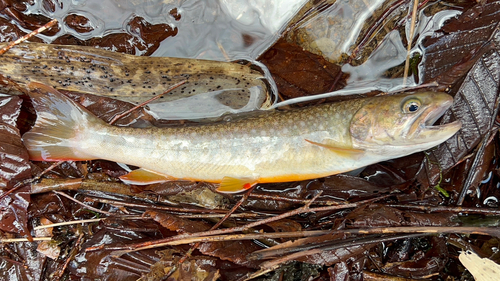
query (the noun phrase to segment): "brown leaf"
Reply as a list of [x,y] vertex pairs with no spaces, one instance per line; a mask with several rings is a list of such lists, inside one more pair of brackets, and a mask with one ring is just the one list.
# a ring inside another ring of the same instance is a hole
[[16,127],[16,121],[19,114],[22,101],[19,97],[8,97],[6,98],[0,98],[0,181],[0,187],[5,188],[11,187],[16,183],[31,176],[31,168],[29,162],[29,155],[21,140],[21,137],[19,131]]
[[345,218],[348,222],[348,226],[351,228],[368,228],[372,227],[395,226],[399,226],[404,224],[404,219],[403,212],[394,208],[393,208],[378,204],[372,204],[372,205],[359,208],[356,209],[347,215]]
[[291,98],[325,93],[340,89],[344,86],[345,78],[339,66],[329,62],[322,57],[305,51],[300,47],[289,43],[282,39],[260,57],[260,61],[264,63],[269,69],[278,87],[278,92],[287,98]]
[[383,270],[386,273],[409,278],[423,278],[438,274],[443,270],[448,259],[448,251],[445,239],[441,237],[431,237],[430,242],[429,249],[423,249],[415,254],[410,260],[385,264]]
[[[498,50],[494,50],[483,57],[476,63],[465,78],[456,95],[454,105],[445,114],[439,124],[443,124],[448,123],[454,120],[460,120],[462,123],[462,129],[454,136],[430,152],[429,157],[422,162],[422,169],[418,176],[418,181],[428,186],[435,184],[439,178],[440,172],[446,171],[456,164],[478,144],[491,129],[493,125],[498,112],[498,100],[500,77],[500,54]],[[500,37],[500,32],[496,32],[496,36]]]
[[[28,186],[25,186],[14,193],[7,196],[0,201],[0,230],[7,232],[14,233],[22,235],[31,235],[27,225],[28,221],[28,215],[27,211],[30,200],[30,191]],[[1,196],[5,191],[0,191]]]
[[[252,268],[258,268],[258,262],[254,261],[248,261],[246,258],[247,255],[257,250],[261,250],[261,247],[250,241],[242,241],[214,242],[203,243],[199,246],[198,250],[204,254],[217,257],[223,260],[227,260],[240,265]],[[152,217],[152,218],[163,226],[172,231],[176,231],[182,233],[192,233],[210,230],[210,225],[204,222],[184,219],[169,214],[152,211],[148,211],[146,214]]]
[[[446,81],[456,80],[444,75],[451,75],[458,79],[461,72],[444,74],[458,64],[463,64],[465,58],[471,55],[474,50],[479,50],[482,45],[489,40],[497,27],[500,20],[500,15],[498,11],[500,8],[500,2],[490,0],[484,5],[480,4],[476,5],[448,23],[442,29],[443,34],[435,34],[424,42],[425,53],[424,68],[422,80],[426,83],[433,81],[439,76]],[[467,66],[462,70],[467,71]],[[462,71],[462,75],[466,73]]]
[[149,216],[164,227],[172,231],[183,233],[192,233],[205,231],[209,230],[211,226],[207,223],[204,222],[185,219],[180,218],[177,216],[161,212],[151,211],[147,211],[144,215]]

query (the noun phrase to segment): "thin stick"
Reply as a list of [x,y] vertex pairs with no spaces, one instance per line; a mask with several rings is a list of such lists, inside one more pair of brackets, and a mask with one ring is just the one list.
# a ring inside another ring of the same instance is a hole
[[215,213],[224,214],[228,211],[217,209],[193,209],[177,207],[157,206],[153,206],[146,204],[130,203],[122,202],[106,199],[100,198],[96,198],[92,197],[92,201],[93,200],[100,203],[109,204],[117,206],[140,208],[159,210],[163,210],[167,211],[185,213]]
[[41,27],[23,36],[12,42],[0,50],[0,55],[2,55],[10,49],[16,45],[17,45],[26,40],[44,31],[53,26],[58,22],[57,19],[54,19],[49,22]]
[[89,206],[70,196],[65,193],[53,190],[52,192],[53,192],[61,196],[65,197],[70,200],[77,203],[77,204],[81,205],[90,210],[95,212],[104,214],[109,215],[113,215],[113,214],[106,211],[100,210],[91,206]]
[[33,237],[31,241],[27,238],[16,238],[4,239],[0,239],[0,243],[10,243],[25,242],[42,241],[51,241],[52,238],[50,237]]
[[164,95],[168,93],[182,85],[188,81],[186,80],[184,80],[180,82],[176,84],[175,84],[169,88],[164,92],[163,93],[148,100],[128,110],[127,111],[116,116],[109,122],[110,125],[114,124],[114,123],[126,115],[149,103],[155,100],[160,98]]
[[249,280],[257,277],[274,270],[278,268],[282,264],[288,261],[292,260],[308,255],[320,254],[325,251],[332,250],[340,248],[356,246],[363,246],[368,244],[385,242],[399,239],[403,239],[422,236],[422,234],[407,234],[403,235],[399,235],[395,236],[374,238],[364,239],[356,239],[352,241],[347,245],[343,242],[339,243],[336,245],[328,246],[320,248],[303,251],[291,254],[272,260],[261,263],[261,269],[258,271],[249,275],[241,279],[245,280]]
[[[184,218],[196,219],[211,218],[218,218],[223,217],[226,215],[224,214],[194,214],[190,215],[179,215],[179,217]],[[253,218],[265,216],[271,216],[268,214],[246,213],[237,213],[230,216],[233,218]]]
[[[215,224],[210,230],[215,230],[236,211],[248,198],[251,193],[255,187],[255,185],[254,185],[246,192],[238,202],[234,205],[232,209],[227,212],[224,217]],[[176,263],[164,277],[165,278],[167,278],[173,274],[178,269],[179,265],[181,265],[191,256],[192,252],[200,246],[201,242],[197,242],[196,244],[192,246],[184,256],[180,259]]]
[[37,180],[43,175],[53,169],[65,161],[60,161],[53,164],[49,167],[40,173],[40,174],[33,178],[23,181],[19,182],[11,189],[4,193],[0,195],[0,201],[8,195],[19,189],[25,185],[33,182]]
[[[358,207],[362,205],[369,204],[387,197],[386,196],[343,205],[319,207],[315,208],[310,208],[306,206],[272,217],[237,227],[201,232],[190,234],[184,234],[178,235],[164,239],[156,240],[158,241],[134,244],[127,246],[116,248],[114,249],[123,249],[125,250],[113,252],[113,254],[119,256],[131,252],[147,249],[155,248],[163,246],[163,243],[167,243],[171,241],[194,237],[218,235],[244,231],[258,226],[283,219],[292,216],[304,213],[313,212],[328,211],[339,210]],[[98,250],[101,248],[93,247],[85,249],[88,251]]]
[[64,273],[71,260],[75,257],[77,253],[78,247],[80,247],[81,242],[84,235],[84,233],[81,233],[78,238],[78,239],[75,244],[76,245],[73,245],[72,249],[61,270],[57,273],[56,272],[54,280],[60,280]]
[[426,206],[410,205],[390,204],[392,205],[387,205],[388,207],[404,209],[413,210],[417,210],[425,212],[448,212],[457,213],[476,214],[493,215],[491,214],[500,215],[500,209],[486,208],[462,207],[438,206]]
[[168,242],[162,245],[165,246],[172,246],[188,244],[194,243],[211,242],[231,241],[240,240],[252,240],[263,239],[286,238],[309,237],[330,234],[333,232],[330,230],[314,230],[312,231],[304,231],[284,232],[262,233],[238,234],[223,235],[207,236],[202,236],[187,238]]
[[68,225],[83,223],[96,222],[98,222],[105,219],[106,218],[98,218],[96,219],[90,219],[71,221],[63,222],[37,226],[38,227],[34,227],[34,230],[61,226]]
[[418,0],[414,0],[411,23],[410,32],[408,40],[407,51],[407,55],[405,64],[403,82],[403,86],[406,85],[408,73],[409,71],[410,58],[410,54],[412,46],[413,36],[414,36],[415,26],[418,8]]
[[[56,223],[45,225],[41,225],[33,228],[35,230],[54,227],[67,225],[83,223],[94,222],[98,222],[104,220],[109,219],[109,217],[105,218],[99,218],[93,219],[79,220]],[[126,215],[124,216],[114,216],[111,218],[117,218],[123,220],[144,220],[145,218],[141,216],[130,216]]]

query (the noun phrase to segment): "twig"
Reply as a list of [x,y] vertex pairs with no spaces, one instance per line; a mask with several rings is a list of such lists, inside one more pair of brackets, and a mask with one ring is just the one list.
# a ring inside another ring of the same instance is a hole
[[115,123],[117,121],[122,118],[126,115],[151,102],[162,97],[164,95],[168,93],[182,85],[188,81],[186,80],[184,80],[180,82],[176,84],[175,84],[169,88],[164,92],[163,93],[148,100],[114,117],[109,123],[111,125]]
[[71,221],[63,222],[37,226],[38,227],[34,227],[34,230],[37,230],[47,228],[62,226],[67,225],[77,224],[81,223],[98,222],[105,219],[106,218],[98,218],[96,219],[90,219]]
[[407,205],[393,204],[391,205],[387,205],[387,207],[397,208],[404,209],[413,210],[417,210],[427,212],[446,212],[459,213],[476,214],[493,215],[491,214],[500,215],[500,210],[491,208],[483,208],[461,207],[439,206],[429,206]]
[[35,30],[23,36],[12,42],[0,50],[0,55],[2,55],[10,49],[16,45],[44,31],[53,26],[58,22],[57,19],[53,19],[46,24]]
[[70,253],[63,266],[61,270],[55,274],[54,275],[54,280],[60,280],[60,279],[63,275],[70,261],[76,256],[78,249],[79,245],[80,246],[84,233],[81,233],[78,238],[78,239],[73,246]]
[[41,176],[50,171],[65,161],[60,161],[53,164],[49,167],[43,171],[38,175],[30,179],[23,181],[19,182],[11,189],[4,193],[0,195],[0,201],[8,195],[19,189],[25,185],[33,182],[39,179]]
[[422,236],[422,234],[407,234],[403,235],[398,235],[387,237],[352,239],[347,244],[346,241],[329,246],[324,247],[295,253],[269,261],[262,263],[260,270],[244,278],[244,280],[252,279],[267,273],[274,270],[279,267],[282,263],[299,258],[305,256],[310,255],[319,254],[325,251],[332,250],[340,248],[356,246],[361,246],[373,243],[377,243],[396,240],[399,239],[405,239],[415,237]]
[[[63,222],[37,226],[38,227],[34,227],[34,230],[62,226],[82,223],[97,222],[108,219],[110,218],[96,218],[98,219],[93,219],[79,220]],[[145,219],[141,216],[131,216],[125,215],[127,216],[113,216],[113,218],[118,218],[124,220],[141,219]]]
[[[223,217],[226,215],[224,214],[194,214],[190,215],[179,215],[179,217],[184,218],[195,219],[214,218],[218,218]],[[237,213],[230,216],[233,218],[253,218],[265,216],[269,216],[269,214],[246,213]]]
[[12,238],[0,239],[0,243],[10,243],[25,242],[44,241],[51,241],[52,238],[50,237],[34,237],[30,239],[26,238]]
[[[292,198],[286,197],[282,197],[278,195],[275,195],[257,194],[254,193],[250,195],[250,198],[254,198],[264,200],[272,200],[289,202],[294,203],[304,204],[310,201],[311,200],[305,199]],[[334,200],[328,201],[324,200],[320,201],[316,200],[315,203],[317,205],[338,205],[345,204],[344,202],[340,201],[332,201]]]
[[363,229],[348,229],[332,231],[332,233],[353,234],[376,234],[399,233],[434,233],[438,234],[449,233],[475,234],[492,236],[500,238],[500,228],[494,227],[451,227],[445,226],[441,227],[427,226],[422,226],[420,227],[386,227]]
[[415,28],[418,6],[418,0],[414,0],[411,23],[410,32],[408,38],[407,53],[404,71],[403,84],[403,86],[406,85],[408,73],[409,72],[410,56]]
[[113,214],[106,211],[101,210],[85,204],[68,195],[65,193],[53,190],[52,192],[56,193],[57,194],[75,202],[80,205],[81,205],[90,210],[95,212],[104,214],[109,215],[113,215]]
[[[251,193],[254,189],[256,185],[254,185],[246,192],[238,202],[234,205],[232,209],[227,212],[224,217],[215,224],[210,230],[215,230],[236,211],[248,198]],[[171,267],[170,271],[164,276],[164,278],[168,278],[170,276],[176,271],[177,271],[179,265],[183,264],[187,258],[188,259],[191,256],[192,252],[200,246],[201,242],[197,242],[196,244],[192,246],[184,256],[177,261],[175,265]]]
[[237,234],[224,235],[204,236],[200,236],[181,239],[165,243],[163,246],[172,246],[188,244],[192,243],[213,242],[244,240],[272,239],[277,238],[287,238],[308,237],[324,235],[333,233],[331,230],[314,230],[312,231],[305,231],[283,232],[261,233]]
[[158,206],[152,206],[147,204],[129,203],[116,201],[107,199],[99,198],[92,198],[94,201],[106,204],[111,204],[117,206],[134,207],[138,208],[151,209],[169,211],[173,212],[186,213],[212,213],[225,214],[228,210],[212,209],[193,209],[176,207]]
[[[183,234],[151,242],[133,244],[128,246],[113,248],[120,251],[116,251],[111,254],[119,256],[131,252],[160,247],[169,242],[182,239],[203,236],[210,236],[244,231],[255,227],[261,225],[276,221],[292,216],[304,213],[313,212],[328,211],[339,210],[358,207],[362,205],[372,203],[376,201],[388,197],[386,196],[343,205],[319,207],[315,208],[309,208],[306,206],[275,216],[241,226],[230,228],[187,234]],[[87,248],[86,251],[98,250],[100,248]]]

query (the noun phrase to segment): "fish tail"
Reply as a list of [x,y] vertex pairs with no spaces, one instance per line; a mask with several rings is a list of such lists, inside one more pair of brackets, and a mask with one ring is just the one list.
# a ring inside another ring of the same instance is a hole
[[96,159],[95,158],[78,149],[78,145],[75,146],[77,135],[88,129],[90,124],[100,123],[104,123],[101,119],[97,118],[84,108],[53,88],[44,84],[32,82],[28,86],[30,90],[29,94],[37,113],[37,118],[34,127],[22,136],[24,144],[28,150],[31,160],[40,161],[84,160]]

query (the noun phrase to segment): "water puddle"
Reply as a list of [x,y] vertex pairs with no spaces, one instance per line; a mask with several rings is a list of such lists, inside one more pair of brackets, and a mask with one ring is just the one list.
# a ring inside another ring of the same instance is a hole
[[[224,61],[242,59],[254,60],[263,52],[277,39],[287,23],[306,1],[302,0],[282,0],[278,1],[256,0],[180,0],[176,1],[150,0],[145,1],[129,0],[74,0],[62,2],[53,1],[54,5],[46,5],[46,1],[36,1],[34,5],[28,7],[27,13],[38,14],[57,19],[63,23],[59,32],[53,36],[44,38],[50,41],[64,35],[70,35],[82,40],[117,33],[126,32],[133,35],[137,32],[131,29],[129,23],[136,17],[142,18],[151,24],[167,24],[177,33],[163,40],[152,56],[161,56],[206,59]],[[69,16],[79,16],[78,22],[84,22],[85,29],[74,29],[78,24],[68,20]]]

